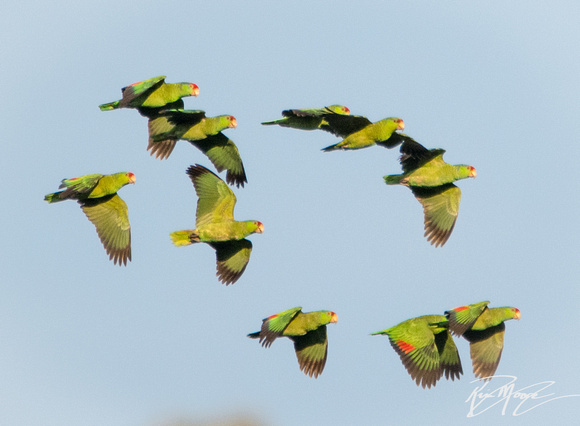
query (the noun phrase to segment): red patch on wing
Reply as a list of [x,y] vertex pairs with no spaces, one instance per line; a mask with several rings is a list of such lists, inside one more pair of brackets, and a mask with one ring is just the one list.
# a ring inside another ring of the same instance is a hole
[[144,82],[142,81],[140,81],[129,85],[128,87],[130,87],[138,85]]
[[396,341],[397,346],[405,353],[407,354],[415,349],[415,347],[409,343],[401,340],[397,340],[399,341]]
[[459,312],[465,310],[469,308],[469,306],[462,306],[460,307],[456,307],[458,308],[453,309],[454,311]]
[[277,317],[278,315],[279,314],[276,314],[272,315],[266,318],[269,320]]

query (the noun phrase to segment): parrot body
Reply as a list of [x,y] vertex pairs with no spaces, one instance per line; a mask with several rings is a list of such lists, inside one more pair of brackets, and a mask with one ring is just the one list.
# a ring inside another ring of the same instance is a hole
[[462,191],[452,183],[458,180],[476,176],[476,171],[474,167],[465,165],[449,165],[443,159],[444,150],[440,149],[429,150],[413,140],[406,140],[401,147],[402,156],[400,160],[404,174],[384,176],[385,184],[390,185],[400,184],[409,187],[418,201],[422,204],[424,211],[424,222],[426,239],[436,246],[443,246],[451,235],[457,219]]
[[518,308],[510,307],[488,308],[489,301],[486,301],[460,307],[444,312],[449,320],[449,327],[451,332],[456,335],[461,335],[470,342],[470,353],[475,376],[484,380],[491,380],[499,364],[503,349],[505,330],[505,321],[512,319],[520,319],[521,314]]
[[219,280],[227,285],[235,283],[243,273],[249,261],[252,248],[252,243],[245,238],[254,233],[262,233],[264,228],[262,223],[258,221],[235,221],[233,215],[236,198],[231,190],[217,175],[200,165],[188,167],[187,173],[191,178],[198,197],[196,216],[196,229],[177,231],[169,234],[175,246],[182,246],[201,242],[206,243],[215,249],[217,260],[217,275]]
[[277,125],[284,127],[293,128],[303,130],[314,130],[321,129],[329,124],[326,122],[326,116],[331,115],[346,115],[350,114],[350,110],[346,107],[341,105],[332,105],[330,106],[318,109],[293,109],[281,111],[284,118],[280,119],[261,123],[263,125]]
[[408,372],[418,385],[429,388],[436,385],[437,381],[444,375],[448,379],[459,379],[463,372],[459,355],[448,328],[449,324],[447,318],[441,315],[426,315],[407,320],[393,327],[371,334],[375,335],[387,335],[392,346],[397,353]]
[[323,151],[327,152],[337,150],[349,150],[360,149],[375,145],[380,145],[388,148],[392,148],[400,144],[409,137],[395,132],[398,130],[404,130],[404,124],[403,120],[399,118],[391,117],[372,123],[366,117],[358,116],[344,116],[337,115],[325,118],[328,124],[322,129],[344,138],[341,142],[324,148]]
[[86,216],[95,226],[100,239],[109,257],[115,264],[126,265],[127,260],[131,260],[131,236],[127,204],[116,194],[125,184],[135,183],[135,175],[127,171],[110,175],[92,174],[70,179],[63,179],[60,187],[65,190],[45,195],[44,200],[50,203],[60,202],[69,199],[77,200]]
[[247,180],[240,153],[234,142],[224,135],[221,131],[230,128],[234,128],[238,125],[236,119],[230,115],[223,115],[215,117],[206,117],[204,111],[196,110],[166,110],[156,115],[151,116],[148,123],[149,133],[148,149],[156,158],[165,159],[171,154],[178,140],[186,140],[199,149],[207,156],[219,172],[227,170],[226,179],[228,183],[243,187]]
[[[177,83],[165,84],[165,75],[138,82],[122,88],[122,99],[117,101],[100,105],[99,108],[103,111],[112,110],[122,108],[160,108],[175,102],[180,102],[182,97],[191,96],[197,96],[199,92],[198,86],[193,83]],[[183,107],[183,102],[174,105]]]
[[251,338],[258,338],[263,347],[269,347],[277,337],[288,337],[293,341],[296,354],[301,371],[310,377],[317,378],[322,372],[326,363],[328,347],[326,324],[337,322],[337,314],[331,311],[319,311],[303,313],[301,307],[296,307],[271,316],[264,319],[260,331],[247,335]]

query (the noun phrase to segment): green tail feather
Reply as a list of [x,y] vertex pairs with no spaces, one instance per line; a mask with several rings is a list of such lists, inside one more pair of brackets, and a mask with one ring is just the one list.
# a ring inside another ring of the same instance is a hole
[[189,245],[194,243],[199,242],[199,238],[197,234],[195,234],[193,230],[181,230],[183,231],[178,231],[170,233],[170,236],[174,245],[178,247],[183,246]]
[[279,122],[283,122],[283,120],[275,120],[273,121],[263,122],[260,124],[265,125],[275,125],[281,123]]
[[48,202],[49,203],[59,202],[65,200],[60,198],[60,194],[64,191],[59,191],[61,192],[57,192],[45,195],[44,200]]
[[384,177],[385,183],[388,185],[400,184],[401,180],[401,175],[387,175],[385,176]]
[[119,105],[120,101],[117,101],[108,103],[100,105],[99,106],[100,110],[103,111],[113,110],[119,108]]
[[322,151],[327,152],[333,151],[341,148],[337,148],[338,143],[333,145],[329,146],[322,149]]

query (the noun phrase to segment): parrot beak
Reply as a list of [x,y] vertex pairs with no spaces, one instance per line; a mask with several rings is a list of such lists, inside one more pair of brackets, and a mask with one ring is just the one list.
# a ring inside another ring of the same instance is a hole
[[136,182],[136,178],[134,174],[132,173],[128,173],[129,182],[130,184],[134,184]]
[[231,128],[236,128],[237,126],[237,120],[232,115],[231,120],[229,126]]
[[520,320],[519,319],[521,318],[521,314],[519,309],[515,308],[515,310],[514,319]]
[[262,223],[261,222],[257,222],[258,224],[258,226],[255,232],[258,233],[263,233],[264,231],[264,227]]
[[338,320],[337,314],[333,312],[331,312],[331,316],[330,323],[336,323]]
[[405,125],[403,120],[401,118],[400,121],[398,123],[397,130],[399,130],[403,131],[405,129]]
[[477,175],[476,169],[473,167],[471,167],[469,175],[469,177],[471,177],[475,178]]

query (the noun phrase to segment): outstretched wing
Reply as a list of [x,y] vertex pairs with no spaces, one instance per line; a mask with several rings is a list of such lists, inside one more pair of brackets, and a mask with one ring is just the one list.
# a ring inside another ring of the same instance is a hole
[[435,340],[440,356],[440,364],[446,379],[455,380],[456,377],[458,380],[463,372],[461,362],[457,348],[451,334],[447,329],[435,335]]
[[215,135],[209,136],[205,139],[197,141],[189,141],[195,146],[201,150],[210,160],[219,172],[227,169],[226,181],[230,184],[235,184],[239,187],[243,187],[247,180],[242,160],[237,147],[232,140],[220,132]]
[[307,333],[302,336],[289,336],[294,342],[294,347],[300,368],[307,376],[316,378],[322,373],[327,359],[328,345],[326,324],[316,329]]
[[195,166],[191,166],[186,170],[191,179],[198,197],[196,217],[196,226],[199,227],[209,223],[216,222],[234,220],[233,216],[233,212],[236,201],[236,197],[226,183],[215,174],[203,166],[196,164]]
[[503,348],[505,331],[505,325],[503,322],[498,325],[482,330],[468,330],[463,335],[470,343],[470,352],[473,368],[474,375],[478,378],[487,378],[486,381],[491,380],[490,377],[494,375],[500,361]]
[[301,311],[303,307],[295,307],[277,314],[272,315],[264,319],[262,325],[261,330],[259,333],[260,343],[265,347],[269,347],[275,339],[281,335],[290,323]]
[[161,107],[144,107],[142,106],[137,108],[138,112],[143,116],[149,118],[153,118],[157,116],[161,113],[167,110],[184,110],[184,103],[182,99],[179,99],[175,101],[167,104]]
[[372,123],[369,119],[363,116],[354,115],[332,114],[324,115],[324,119],[320,126],[321,129],[343,138],[364,128]]
[[376,144],[391,149],[406,142],[410,144],[417,141],[405,134],[399,133],[394,131],[386,141],[377,141]]
[[250,258],[252,247],[252,243],[246,239],[240,240],[233,240],[225,242],[213,242],[207,243],[216,250],[217,268],[216,275],[221,282],[226,285],[233,284],[241,277],[246,268]]
[[116,194],[112,194],[101,198],[84,200],[79,202],[83,211],[87,217],[95,226],[100,239],[109,257],[115,264],[126,265],[127,260],[131,260],[131,235],[127,204]]
[[83,195],[88,195],[95,187],[104,175],[100,174],[91,174],[69,179],[63,179],[59,187],[60,189],[65,188],[65,190],[52,195],[58,196],[59,200],[83,198]]
[[404,174],[405,173],[415,170],[434,158],[446,152],[442,149],[435,149],[429,150],[419,143],[409,137],[402,144],[400,150],[401,154],[400,161]]
[[122,98],[120,102],[120,107],[125,107],[129,105],[133,100],[145,93],[151,90],[154,90],[158,87],[164,84],[165,76],[160,76],[138,82],[127,86],[122,88]]
[[449,330],[455,335],[462,335],[474,325],[474,324],[487,307],[490,302],[488,301],[484,301],[478,303],[462,306],[446,311],[445,314],[449,321]]
[[422,204],[424,212],[424,216],[425,236],[429,242],[437,247],[445,244],[452,232],[457,219],[461,195],[461,190],[451,183],[436,187],[410,187],[417,200]]

